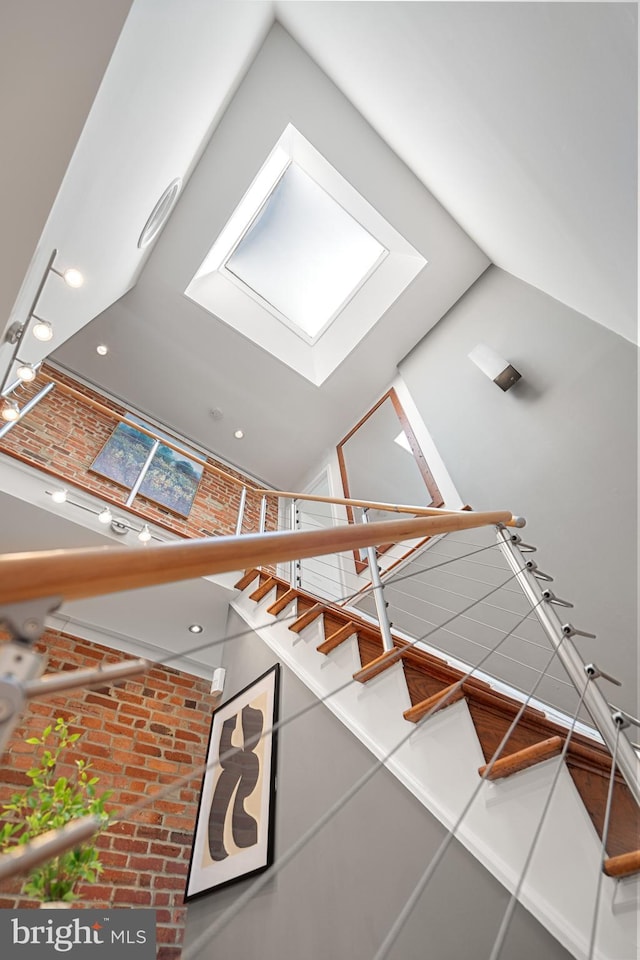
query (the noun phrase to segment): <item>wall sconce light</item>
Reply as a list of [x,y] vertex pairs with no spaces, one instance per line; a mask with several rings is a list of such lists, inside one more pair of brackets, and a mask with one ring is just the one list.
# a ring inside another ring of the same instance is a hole
[[226,676],[226,669],[221,667],[214,669],[211,686],[211,693],[216,703],[223,695]]
[[521,374],[506,360],[490,348],[483,344],[478,344],[468,355],[469,359],[487,376],[504,391],[508,390],[521,378]]
[[20,417],[20,409],[17,402],[14,400],[9,398],[5,398],[3,404],[0,414],[3,419],[8,422],[16,422]]

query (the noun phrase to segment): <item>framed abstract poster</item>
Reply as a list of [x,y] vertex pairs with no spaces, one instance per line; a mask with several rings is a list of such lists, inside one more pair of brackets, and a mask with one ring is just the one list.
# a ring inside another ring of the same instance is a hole
[[268,868],[273,863],[276,759],[276,732],[272,729],[278,718],[280,667],[276,665],[214,712],[207,753],[207,766],[202,783],[184,900],[188,901]]

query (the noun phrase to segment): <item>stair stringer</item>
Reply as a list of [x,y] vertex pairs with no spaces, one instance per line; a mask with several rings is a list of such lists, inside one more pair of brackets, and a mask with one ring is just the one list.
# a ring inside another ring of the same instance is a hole
[[[326,705],[447,829],[452,827],[479,782],[477,770],[485,760],[466,701],[462,700],[417,725],[404,720],[402,714],[410,702],[400,661],[365,684],[348,682],[361,665],[356,635],[324,657],[315,648],[325,638],[320,617],[297,635],[268,613],[269,596],[254,604],[244,592],[230,605],[276,654]],[[518,899],[576,958],[586,959],[601,858],[600,841],[566,766],[562,765],[544,826]],[[484,783],[455,836],[509,891],[514,891],[560,759],[554,758],[500,781]],[[626,897],[625,909],[619,909],[618,881],[603,875],[595,960],[635,960],[637,953],[637,915]],[[409,738],[396,750],[402,738]]]

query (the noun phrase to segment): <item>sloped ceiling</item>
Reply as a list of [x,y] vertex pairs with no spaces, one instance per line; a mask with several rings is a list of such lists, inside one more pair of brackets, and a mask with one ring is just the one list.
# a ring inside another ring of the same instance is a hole
[[[55,359],[138,409],[280,489],[298,489],[323,450],[335,444],[393,380],[398,363],[487,268],[487,258],[293,40],[277,23],[269,34],[212,137],[145,266],[135,288],[57,351]],[[288,123],[292,123],[362,196],[429,262],[320,388],[223,321],[184,295],[190,280]],[[100,340],[111,347],[103,360],[94,349]],[[212,408],[222,410],[222,420],[211,419]],[[233,436],[237,427],[245,432],[241,444]]]
[[[59,281],[49,282],[39,310],[56,323],[56,339],[46,347],[25,341],[22,358],[35,361],[49,348],[62,363],[143,410],[152,411],[183,432],[272,482],[280,481],[275,458],[287,457],[286,477],[300,476],[311,452],[303,441],[321,421],[326,429],[315,437],[315,456],[387,386],[397,362],[453,302],[425,300],[434,315],[385,336],[375,347],[386,363],[362,363],[324,391],[300,391],[246,346],[219,329],[218,367],[208,365],[200,344],[202,321],[171,315],[188,277],[186,258],[172,263],[169,254],[194,227],[200,204],[194,193],[207,149],[275,16],[477,245],[476,275],[489,260],[627,338],[635,339],[635,253],[636,5],[632,3],[416,3],[320,2],[232,3],[221,0],[135,0],[20,293],[5,322],[25,318],[51,248],[60,248],[61,266],[75,262],[88,276],[83,290],[68,292]],[[48,171],[48,153],[68,151],[69,131],[61,123],[48,125],[48,151],[33,151],[27,138],[32,103],[44,96],[52,119],[65,117],[66,104],[48,96],[53,63],[61,70],[70,53],[65,39],[50,30],[47,62],[29,61],[41,84],[20,84],[24,116],[13,115],[13,137],[29,162],[14,176],[24,198],[43,170],[54,182],[62,162]],[[152,255],[135,247],[140,228],[163,188],[177,175],[187,180],[194,173]],[[236,420],[254,419],[253,447],[226,449],[203,419],[214,405]],[[180,423],[159,403],[158,382],[180,384],[183,400]],[[118,342],[106,365],[97,366],[93,340],[112,330]],[[322,145],[329,154],[346,155],[344,132],[338,124]],[[96,31],[81,19],[74,22],[73,38],[97,48]],[[397,183],[392,177],[376,188],[387,208],[397,207]],[[244,405],[247,385],[275,399],[267,409]],[[17,292],[23,279],[24,255],[11,263],[6,289]],[[158,372],[145,380],[144,345],[154,343]],[[97,79],[78,69],[75,79],[90,100]],[[104,26],[103,64],[118,26],[116,16]],[[235,129],[239,165],[242,161],[246,130]],[[25,42],[20,27],[10,23],[16,48]],[[473,279],[473,269],[459,281],[458,297]],[[6,243],[11,244],[11,215],[2,223]],[[218,179],[214,187],[223,200],[229,184]],[[74,0],[66,0],[65,13],[73,21]],[[7,344],[0,346],[0,366],[8,360]],[[359,175],[366,179],[368,165],[359,157]],[[31,12],[49,5],[32,0]],[[286,430],[288,411],[298,415]],[[22,210],[8,210],[18,222]]]
[[0,121],[2,133],[2,176],[0,180],[0,208],[2,212],[2,255],[0,259],[0,328],[4,329],[62,181],[130,7],[132,0],[56,0],[55,4],[30,0],[3,4],[0,22]]
[[276,15],[418,177],[497,265],[630,340],[637,340],[636,277],[637,8],[635,3],[486,3],[482,2],[316,3],[277,2]]

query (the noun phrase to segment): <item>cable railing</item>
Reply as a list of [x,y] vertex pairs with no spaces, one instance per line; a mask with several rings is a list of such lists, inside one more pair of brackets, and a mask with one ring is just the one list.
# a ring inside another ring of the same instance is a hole
[[[384,577],[385,596],[389,618],[396,630],[411,638],[419,636],[457,614],[451,625],[438,629],[440,652],[463,663],[472,662],[477,654],[492,647],[496,636],[505,633],[531,606],[513,577],[494,530],[487,529],[466,537],[462,534],[439,537],[398,571],[392,571]],[[549,648],[549,641],[538,619],[531,614],[503,647],[491,657],[485,672],[517,695],[546,658]],[[571,709],[573,686],[559,662],[547,672],[538,699],[559,711],[566,712]],[[459,613],[464,606],[501,581],[505,581],[491,598],[478,604],[470,614]],[[366,597],[353,605],[373,616],[374,608],[371,599]],[[582,720],[588,720],[584,710]]]
[[[38,679],[37,655],[31,650],[47,615],[61,601],[252,567],[287,569],[291,588],[305,587],[297,563],[315,561],[314,576],[331,582],[330,604],[382,627],[382,654],[324,696],[276,723],[270,732],[284,728],[305,713],[416,649],[440,658],[456,669],[458,679],[420,714],[419,725],[464,693],[470,681],[490,679],[517,696],[519,707],[506,733],[487,761],[475,787],[373,958],[385,959],[500,759],[515,727],[531,704],[550,703],[562,714],[566,731],[560,759],[567,757],[577,732],[589,733],[584,721],[591,717],[637,803],[640,799],[638,759],[624,732],[634,718],[609,708],[595,681],[605,673],[581,660],[572,641],[583,633],[556,615],[566,604],[549,588],[550,578],[536,567],[529,548],[510,528],[523,524],[508,512],[475,513],[427,508],[422,517],[317,528],[310,512],[304,529],[168,543],[133,552],[128,549],[53,551],[0,558],[0,617],[15,638],[0,651],[0,684],[13,709],[0,720],[0,735],[4,744],[26,699],[58,691],[71,683],[101,684],[149,666],[141,660],[119,673],[117,667],[74,677]],[[265,885],[291,862],[409,741],[417,728],[411,727],[330,807],[183,952],[183,960],[199,957],[205,943],[224,929]],[[98,825],[90,818],[0,859],[0,879],[26,869],[91,835]],[[557,786],[556,772],[531,842],[531,847],[497,933],[489,960],[498,959]],[[179,790],[201,767],[114,815],[114,819],[127,819]],[[402,544],[422,542],[421,551],[407,554],[404,546],[369,555],[368,564],[359,570],[353,552],[389,543]],[[599,877],[587,960],[595,956],[603,880]],[[601,859],[605,863],[613,790],[611,786],[604,816]],[[389,508],[389,513],[414,515],[418,509],[366,503],[372,509]],[[392,644],[385,644],[383,619],[388,615]],[[18,648],[21,667],[11,662]],[[376,590],[383,598],[382,606],[374,601]],[[385,572],[383,560],[393,558]]]

